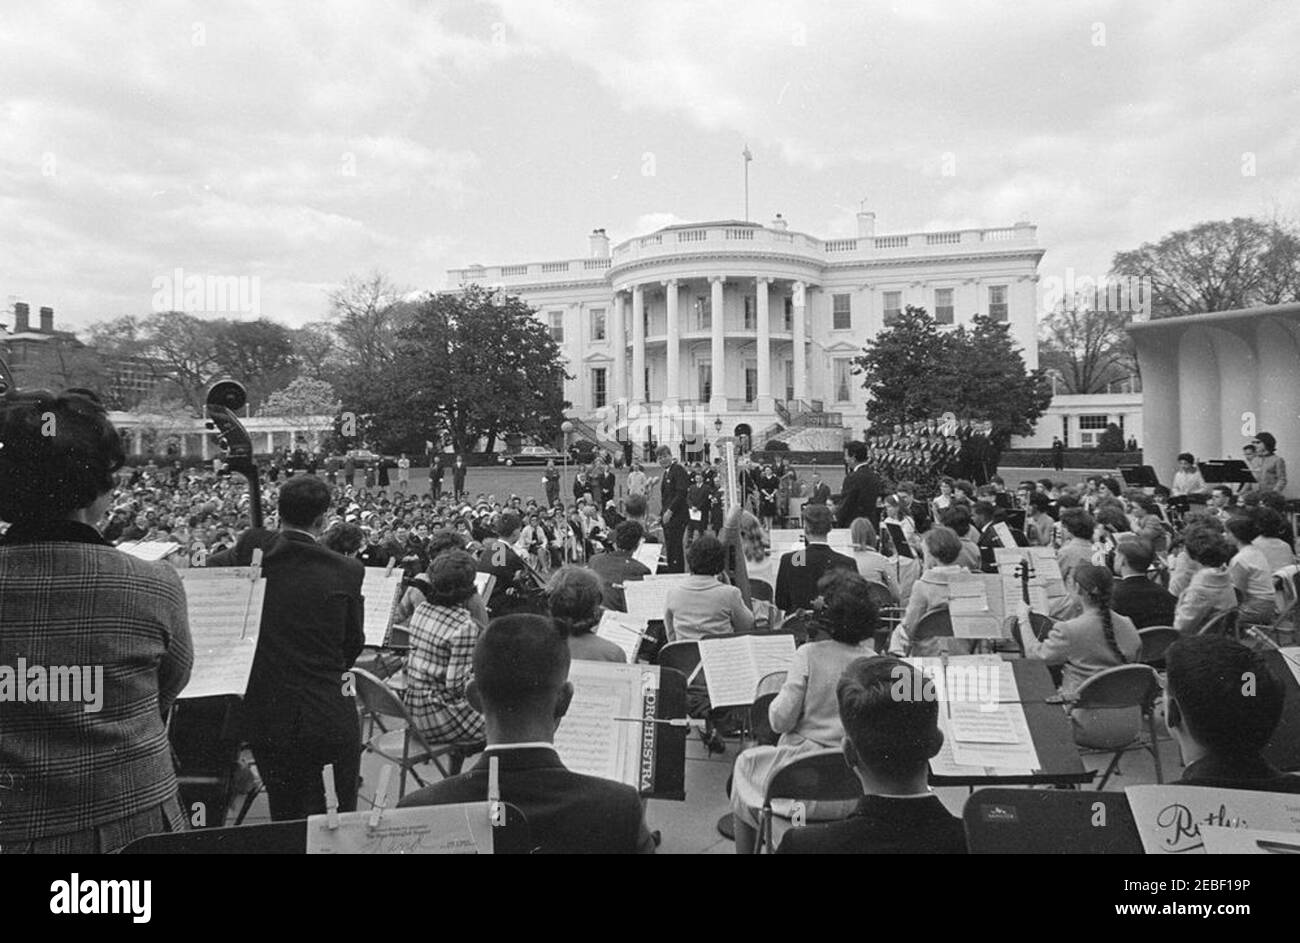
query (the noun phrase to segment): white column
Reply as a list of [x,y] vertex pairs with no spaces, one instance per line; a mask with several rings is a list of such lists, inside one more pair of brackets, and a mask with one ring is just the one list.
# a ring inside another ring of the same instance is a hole
[[209,436],[205,433],[200,433],[200,450],[201,458],[206,462],[211,458],[210,453],[210,441]]
[[675,279],[662,282],[665,288],[667,325],[666,330],[666,385],[665,402],[675,406],[680,395],[680,365],[679,282]]
[[757,359],[756,369],[757,379],[757,409],[761,412],[773,412],[775,407],[771,391],[771,358],[769,302],[769,285],[773,279],[766,277],[756,277]]
[[724,294],[725,276],[711,276],[709,280],[711,287],[711,358],[712,394],[709,408],[713,413],[725,412],[727,407],[726,396]]
[[628,397],[626,370],[626,352],[625,320],[626,300],[624,292],[616,292],[613,301],[613,322],[611,329],[614,362],[613,367],[611,401],[616,403]]
[[634,285],[632,289],[633,299],[632,305],[633,337],[632,370],[632,402],[643,404],[646,400],[645,371],[646,343],[644,313],[644,297],[642,285]]
[[267,445],[266,450],[269,453],[274,451],[274,434],[271,430],[266,433],[266,441]]
[[808,398],[806,371],[806,343],[805,339],[806,329],[805,323],[806,313],[806,285],[802,282],[794,282],[793,287],[793,352],[792,350],[794,398],[806,402]]

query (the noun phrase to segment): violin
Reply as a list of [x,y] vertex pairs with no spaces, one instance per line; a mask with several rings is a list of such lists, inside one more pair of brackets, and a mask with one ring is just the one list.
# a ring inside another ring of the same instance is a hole
[[[1028,610],[1030,604],[1030,582],[1034,574],[1034,570],[1031,558],[1025,554],[1016,566],[1015,573],[1021,584],[1022,601]],[[1039,641],[1045,638],[1052,628],[1053,622],[1045,615],[1031,610],[1029,614],[1030,627]]]
[[248,483],[250,499],[250,518],[252,527],[260,529],[264,526],[258,467],[254,461],[251,439],[236,413],[247,404],[247,394],[243,385],[235,380],[227,379],[216,382],[208,391],[205,403],[207,418],[206,427],[218,431],[218,442],[224,453],[224,461],[227,467],[243,476]]

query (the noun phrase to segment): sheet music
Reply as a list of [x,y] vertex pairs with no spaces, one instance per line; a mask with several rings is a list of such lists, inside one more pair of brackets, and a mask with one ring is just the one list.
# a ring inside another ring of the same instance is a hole
[[1280,651],[1283,661],[1291,672],[1296,681],[1297,685],[1300,685],[1300,646],[1294,646],[1292,647],[1283,647]]
[[633,619],[626,614],[610,610],[605,610],[595,633],[597,637],[610,641],[619,646],[625,654],[629,664],[635,663],[643,635],[644,626],[638,627]]
[[476,572],[474,580],[477,593],[485,600],[490,596],[495,582],[495,575],[485,572]]
[[633,558],[648,568],[651,575],[655,574],[663,548],[662,544],[653,544],[642,542],[633,554]]
[[1199,828],[1206,854],[1264,854],[1277,853],[1300,854],[1300,834],[1283,831],[1271,831],[1249,828],[1204,825]]
[[161,561],[172,554],[181,551],[181,546],[175,542],[167,541],[130,541],[116,545],[118,549],[138,559],[154,562]]
[[1001,621],[990,606],[984,581],[981,574],[964,574],[950,578],[948,608],[955,638],[999,638],[1003,635]]
[[568,679],[574,684],[574,697],[557,731],[554,744],[564,765],[573,771],[621,782],[641,789],[642,743],[653,742],[653,725],[616,719],[645,717],[646,694],[658,690],[658,669],[654,667],[597,662],[573,661]]
[[718,637],[699,640],[699,647],[711,705],[717,707],[749,705],[753,703],[759,681],[768,674],[780,671],[788,671],[794,656],[795,647],[792,635],[746,635],[735,637]]
[[964,743],[996,743],[1013,744],[1019,741],[1012,711],[1022,705],[994,705],[992,709],[984,709],[984,705],[968,701],[951,701],[950,728],[955,740]]
[[478,803],[436,805],[384,810],[377,827],[370,827],[371,811],[362,811],[338,814],[338,829],[329,829],[327,815],[310,815],[307,821],[306,854],[492,854],[493,842],[488,801]]
[[386,575],[386,569],[366,567],[364,571],[362,590],[364,598],[364,637],[366,646],[381,647],[386,643],[394,609],[402,593],[402,571],[396,568]]
[[803,531],[791,529],[774,529],[769,532],[769,540],[771,553],[779,559],[780,555],[802,548],[806,546],[803,539]]
[[643,626],[651,620],[663,620],[668,592],[674,587],[689,579],[689,575],[679,574],[657,576],[647,576],[643,580],[624,582],[624,593],[629,616],[632,616],[634,621]]
[[1201,826],[1214,826],[1300,833],[1300,794],[1279,794],[1240,789],[1226,789],[1191,786],[1144,785],[1127,787],[1125,791],[1146,854],[1183,853],[1204,853],[1206,849],[1201,833]]
[[266,584],[265,578],[250,579],[254,567],[221,567],[178,570],[186,592],[188,616],[194,651],[194,660],[191,677],[181,696],[188,699],[217,695],[244,695],[256,650],[256,637],[260,624]]
[[[1016,576],[1006,576],[1002,578],[1001,594],[1003,601],[1003,612],[1014,614],[1018,611],[1023,602],[1022,581]],[[1045,587],[1032,578],[1029,585],[1030,609],[1046,615],[1049,607],[1049,598]]]
[[998,522],[993,524],[994,531],[1003,547],[1014,547],[1018,546],[1013,534],[1008,526],[1005,522]]
[[930,762],[932,774],[945,776],[1026,775],[1041,767],[1026,716],[1019,700],[1018,686],[1011,666],[995,654],[949,657],[945,670],[941,658],[909,658],[904,660],[922,670],[935,682],[934,694],[940,701],[939,722],[945,741],[940,753]]

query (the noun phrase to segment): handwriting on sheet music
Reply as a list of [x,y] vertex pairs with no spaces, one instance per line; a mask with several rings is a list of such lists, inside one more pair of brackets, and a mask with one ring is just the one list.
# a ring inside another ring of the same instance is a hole
[[370,811],[339,814],[339,828],[329,829],[327,815],[311,816],[307,822],[307,854],[470,854],[490,850],[491,829],[487,802],[385,810],[377,826],[370,827]]

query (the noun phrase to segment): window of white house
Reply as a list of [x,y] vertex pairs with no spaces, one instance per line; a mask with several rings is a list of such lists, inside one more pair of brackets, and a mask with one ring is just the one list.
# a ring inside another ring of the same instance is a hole
[[850,358],[834,358],[833,365],[834,399],[838,403],[849,402],[851,398],[852,380],[852,362]]
[[593,368],[591,372],[592,386],[592,400],[593,408],[601,408],[605,406],[607,402],[606,368]]
[[851,320],[851,294],[833,294],[832,301],[833,330],[850,330],[852,325]]
[[548,314],[550,334],[553,340],[557,343],[564,343],[564,313],[561,311],[550,311]]
[[698,379],[699,401],[706,402],[712,398],[712,377],[711,364],[706,363],[698,364]]
[[604,308],[596,308],[591,310],[591,339],[594,341],[604,341],[606,338],[606,313]]
[[883,294],[883,303],[884,323],[887,325],[898,319],[902,312],[902,291],[885,291]]
[[950,288],[941,288],[934,291],[934,314],[936,322],[940,324],[954,324],[954,290]]
[[756,303],[756,296],[744,296],[744,331],[755,330],[757,326]]
[[1106,428],[1110,421],[1109,416],[1103,414],[1095,415],[1079,415],[1078,422],[1080,446],[1084,448],[1095,447],[1099,438]]
[[711,298],[707,296],[701,295],[695,298],[693,306],[695,326],[696,331],[704,331],[711,330]]
[[784,300],[783,318],[784,330],[787,334],[793,331],[793,299],[787,296]]
[[1007,285],[994,285],[989,287],[989,317],[995,321],[1008,321]]

